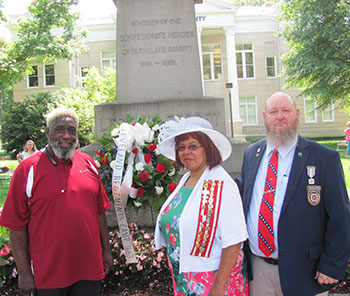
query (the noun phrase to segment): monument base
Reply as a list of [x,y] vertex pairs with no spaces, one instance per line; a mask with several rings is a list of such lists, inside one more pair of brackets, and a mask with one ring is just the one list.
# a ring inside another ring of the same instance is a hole
[[201,98],[197,98],[166,100],[138,103],[124,103],[112,102],[95,106],[95,129],[96,137],[101,137],[103,133],[108,132],[108,127],[113,124],[125,122],[126,114],[129,113],[133,119],[137,117],[137,116],[146,117],[147,120],[151,120],[153,116],[158,115],[165,121],[174,119],[174,116],[183,117],[197,116],[205,118],[212,124],[215,129],[226,135],[225,112],[224,98],[203,97]]
[[[113,124],[125,122],[126,114],[129,113],[133,119],[139,116],[144,117],[148,120],[151,120],[153,116],[158,115],[164,120],[173,120],[174,116],[181,117],[199,116],[206,119],[212,124],[214,129],[226,135],[225,108],[223,98],[204,97],[200,99],[197,98],[191,99],[166,100],[153,102],[135,103],[123,103],[113,102],[95,106],[95,132],[97,138],[108,132],[108,127]],[[232,146],[232,155],[222,164],[226,171],[234,178],[239,178],[242,164],[244,151],[249,144],[245,140],[234,138],[229,138]],[[131,209],[127,209],[126,213],[129,223],[134,222],[140,226],[149,227],[153,227],[156,218],[158,213],[150,213],[150,211],[144,211],[137,213]],[[94,157],[97,148],[95,143],[86,147],[82,147],[80,150]],[[113,208],[108,215],[108,226],[113,228],[115,216]]]

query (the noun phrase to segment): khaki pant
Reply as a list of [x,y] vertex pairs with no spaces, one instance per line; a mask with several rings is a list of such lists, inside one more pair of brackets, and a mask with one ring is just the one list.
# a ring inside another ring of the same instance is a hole
[[[266,262],[261,258],[256,256],[252,255],[252,261],[251,259],[253,276],[254,280],[249,282],[249,288],[250,296],[283,296],[279,276],[278,265],[273,265]],[[318,296],[324,296],[328,295],[328,291],[315,295]]]

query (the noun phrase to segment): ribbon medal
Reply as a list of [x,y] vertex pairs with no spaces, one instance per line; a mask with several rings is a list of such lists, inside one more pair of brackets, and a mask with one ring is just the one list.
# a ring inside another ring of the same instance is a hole
[[315,176],[316,167],[314,166],[307,166],[307,174],[309,178],[308,183],[310,185],[311,185],[315,184],[315,181],[313,177]]

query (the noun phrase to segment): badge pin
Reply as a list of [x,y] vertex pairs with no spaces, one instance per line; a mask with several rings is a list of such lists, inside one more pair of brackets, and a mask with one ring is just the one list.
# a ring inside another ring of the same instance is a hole
[[317,185],[312,186],[308,185],[307,188],[308,201],[312,206],[316,206],[320,203],[321,197],[321,186]]
[[299,152],[298,155],[300,157],[302,157],[302,152]]

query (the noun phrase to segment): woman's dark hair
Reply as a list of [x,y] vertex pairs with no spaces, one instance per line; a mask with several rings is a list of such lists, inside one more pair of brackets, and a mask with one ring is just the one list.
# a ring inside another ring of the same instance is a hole
[[184,166],[181,162],[177,148],[178,147],[180,142],[184,141],[190,138],[190,137],[196,139],[203,147],[205,151],[207,164],[209,167],[211,169],[221,163],[222,161],[221,155],[218,149],[213,142],[206,134],[199,131],[195,132],[192,132],[176,136],[174,140],[175,144],[176,158],[176,162],[179,166],[183,167]]

